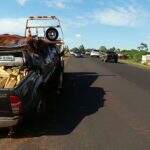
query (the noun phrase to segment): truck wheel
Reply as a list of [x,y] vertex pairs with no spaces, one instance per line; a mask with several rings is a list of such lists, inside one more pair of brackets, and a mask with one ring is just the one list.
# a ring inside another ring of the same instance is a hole
[[53,27],[51,27],[47,29],[46,34],[46,38],[51,41],[55,41],[58,37],[59,35],[58,30]]

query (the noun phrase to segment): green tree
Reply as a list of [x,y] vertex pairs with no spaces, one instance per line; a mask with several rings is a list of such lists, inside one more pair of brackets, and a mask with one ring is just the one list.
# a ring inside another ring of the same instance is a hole
[[88,48],[84,50],[86,51],[84,52],[91,52],[93,50],[89,48]]
[[116,48],[116,52],[118,52],[118,53],[122,51],[118,48],[117,50]]
[[148,45],[145,43],[141,43],[139,47],[138,46],[138,50],[143,51],[148,51]]
[[76,47],[75,47],[70,50],[75,53],[77,53],[81,51]]
[[139,50],[141,51],[133,49],[130,50],[124,50],[123,49],[122,54],[126,55],[128,59],[132,60],[132,61],[140,63],[142,58],[142,55],[145,55],[150,53],[143,50]]
[[117,48],[113,47],[108,50],[115,52],[117,50],[115,49]]
[[69,48],[66,44],[66,47],[65,45],[63,49],[67,54],[69,52]]
[[104,52],[108,51],[106,50],[108,49],[104,46],[101,46],[99,49],[99,51]]
[[83,54],[85,54],[85,50],[84,45],[80,45],[79,47],[79,51]]

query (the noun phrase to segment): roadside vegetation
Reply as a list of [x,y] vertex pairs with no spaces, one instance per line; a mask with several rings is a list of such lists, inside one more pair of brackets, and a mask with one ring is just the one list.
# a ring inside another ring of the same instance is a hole
[[[135,49],[125,49],[121,50],[121,49],[113,47],[108,49],[106,46],[100,46],[97,50],[101,51],[99,52],[104,52],[104,53],[109,50],[109,51],[113,51],[119,54],[120,61],[124,63],[132,64],[141,66],[145,66],[148,64],[141,64],[143,54],[144,55],[149,55],[150,53],[149,48],[148,50],[148,45],[146,43],[142,43]],[[68,53],[70,51],[76,53],[80,53],[85,54],[87,52],[91,52],[92,49],[96,49],[94,48],[85,48],[84,45],[80,45],[79,47],[75,47],[71,49],[70,50],[68,46],[65,47],[65,49]]]
[[150,54],[150,52],[143,50],[142,51],[131,49],[133,50],[123,50],[121,53],[126,57],[124,58],[134,62],[141,63],[142,57],[144,55]]
[[141,43],[139,47],[136,49],[128,50],[124,50],[120,52],[125,56],[126,56],[126,60],[127,59],[134,62],[139,63],[141,63],[142,57],[143,55],[147,55],[150,54],[150,52],[148,50],[148,45],[144,43]]

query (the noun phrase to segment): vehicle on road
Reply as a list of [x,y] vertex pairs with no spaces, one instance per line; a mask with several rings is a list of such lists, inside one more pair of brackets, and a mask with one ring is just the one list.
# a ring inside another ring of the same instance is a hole
[[75,57],[80,58],[84,56],[79,52],[75,52],[74,55]]
[[[29,117],[35,115],[39,113],[44,113],[46,105],[44,98],[41,94],[41,89],[47,84],[49,84],[53,87],[49,90],[58,90],[62,87],[63,77],[64,63],[62,57],[63,53],[62,48],[63,44],[63,40],[58,38],[58,30],[55,28],[61,28],[60,23],[58,19],[54,16],[41,16],[37,17],[28,17],[25,35],[26,44],[22,45],[8,46],[1,46],[0,49],[0,128],[11,127],[16,125],[25,117]],[[29,25],[29,21],[44,21],[42,20],[52,21],[50,20],[57,21],[58,25],[54,27],[50,25],[48,26],[33,26]],[[43,36],[39,35],[38,30],[42,28],[44,32]],[[36,35],[32,35],[32,29],[36,29]],[[27,37],[27,30],[29,34]]]
[[86,50],[85,55],[86,55],[90,56],[91,52],[87,51]]
[[109,62],[118,63],[118,54],[116,52],[110,51],[108,51],[104,53],[100,53],[100,59],[104,62]]
[[83,54],[82,53],[77,51],[78,52],[74,52],[70,51],[70,55],[75,57],[79,57],[78,58],[83,56]]
[[99,57],[100,54],[98,50],[92,50],[90,54],[91,57]]
[[72,57],[73,55],[74,57],[75,53],[71,51],[69,52]]

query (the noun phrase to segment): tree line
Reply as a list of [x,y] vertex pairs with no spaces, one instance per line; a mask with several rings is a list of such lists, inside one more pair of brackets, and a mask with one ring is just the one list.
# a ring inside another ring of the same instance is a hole
[[[115,47],[109,48],[108,48],[105,46],[101,46],[97,49],[95,49],[101,52],[112,51],[114,51],[115,52],[126,56],[126,58],[132,60],[136,62],[141,62],[142,56],[143,55],[145,55],[150,54],[148,46],[146,43],[140,43],[138,47],[135,49],[125,49],[121,50],[121,49]],[[66,52],[70,52],[70,51],[72,52],[85,54],[86,52],[90,52],[94,49],[96,48],[85,48],[85,46],[83,45],[78,46],[80,47],[76,47],[69,49],[69,47],[67,46],[65,46],[64,49]]]
[[[118,53],[121,52],[125,51],[129,51],[127,48],[126,50],[122,50],[118,48],[114,47],[110,48],[106,48],[106,46],[100,46],[98,49],[94,48],[85,48],[84,45],[80,45],[79,47],[75,47],[70,49],[68,48],[70,47],[66,46],[63,48],[67,51],[78,52],[82,53],[89,52],[94,49],[99,50],[101,52],[111,51],[118,52]],[[131,49],[130,51],[135,50],[140,51],[148,52],[149,48],[148,50],[148,45],[146,43],[142,43],[136,48],[138,49]]]

